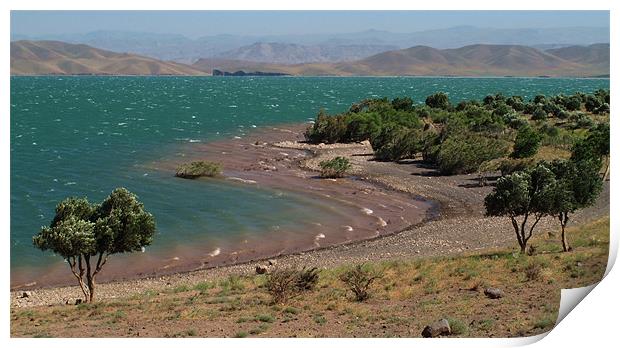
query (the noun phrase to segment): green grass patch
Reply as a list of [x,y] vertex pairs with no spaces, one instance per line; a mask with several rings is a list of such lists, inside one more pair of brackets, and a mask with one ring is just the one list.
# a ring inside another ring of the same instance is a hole
[[268,314],[260,314],[255,317],[256,322],[257,321],[271,323],[275,322],[275,318],[272,315]]

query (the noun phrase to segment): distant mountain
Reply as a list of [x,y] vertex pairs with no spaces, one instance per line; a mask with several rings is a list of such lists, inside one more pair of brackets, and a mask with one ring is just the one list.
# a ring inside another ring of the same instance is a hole
[[554,44],[587,45],[602,42],[610,42],[610,32],[609,27],[575,27],[553,28],[486,28],[470,26],[459,26],[450,28],[422,31],[394,38],[392,43],[404,47],[419,45],[431,46],[437,48],[456,48],[476,44],[490,44],[531,46],[547,44]]
[[[588,61],[582,61],[577,58],[570,60],[531,47],[516,45],[493,45],[477,44],[454,49],[438,49],[426,46],[417,46],[401,50],[395,50],[378,54],[358,61],[339,63],[319,63],[284,65],[234,60],[221,60],[203,59],[196,62],[193,66],[202,70],[219,69],[229,71],[243,70],[286,73],[293,75],[338,75],[345,76],[358,75],[381,76],[428,75],[457,76],[596,76],[609,74],[609,64],[593,64]],[[597,50],[599,46],[594,46],[589,49]],[[584,57],[592,56],[584,53]]]
[[588,46],[572,46],[547,50],[546,52],[570,61],[580,63],[585,63],[605,67],[609,71],[610,57],[610,44],[605,43],[603,44],[595,44]]
[[[483,28],[470,26],[461,26],[452,28],[405,33],[394,33],[386,31],[370,30],[352,33],[315,34],[293,35],[214,35],[191,39],[181,35],[110,31],[100,31],[83,34],[59,35],[42,35],[35,37],[26,37],[13,32],[10,39],[51,40],[85,44],[95,47],[118,52],[127,52],[165,60],[172,60],[185,63],[191,63],[201,58],[225,57],[239,59],[250,58],[232,54],[223,54],[258,42],[269,43],[292,44],[306,46],[374,46],[379,47],[384,46],[389,49],[404,48],[421,45],[439,48],[456,48],[479,43],[488,44],[504,44],[534,46],[543,49],[561,47],[569,45],[589,45],[602,42],[610,42],[609,27],[527,28],[517,29]],[[324,60],[325,53],[316,56]],[[336,58],[330,58],[323,61],[332,61]],[[361,55],[355,58],[364,58]]]
[[353,61],[368,57],[381,52],[397,49],[399,47],[387,45],[302,45],[272,42],[274,43],[256,43],[225,52],[216,55],[215,58],[274,63],[285,64],[292,64],[314,62],[332,62]]
[[125,53],[119,53],[103,50],[80,44],[71,44],[55,41],[17,41],[11,43],[11,75],[45,75],[49,74],[60,75],[94,74],[101,75],[205,75],[205,73],[193,67],[178,63],[161,61],[151,58]]

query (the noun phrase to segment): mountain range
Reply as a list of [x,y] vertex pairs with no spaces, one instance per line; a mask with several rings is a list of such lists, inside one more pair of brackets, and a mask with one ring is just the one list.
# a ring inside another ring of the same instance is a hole
[[[221,58],[265,62],[275,62],[268,55],[269,46],[276,50],[295,52],[288,55],[290,59],[286,60],[287,55],[279,54],[277,63],[290,64],[314,62],[336,62],[362,59],[381,52],[418,46],[429,46],[440,49],[455,48],[476,44],[504,44],[530,46],[542,49],[579,45],[584,46],[596,43],[610,42],[609,27],[520,28],[509,29],[499,28],[485,28],[469,26],[459,26],[450,28],[404,33],[374,30],[350,33],[276,35],[232,35],[226,34],[189,38],[182,35],[115,31],[98,31],[82,34],[47,35],[29,36],[12,33],[11,40],[50,40],[84,44],[95,47],[116,52],[126,52],[159,59],[191,64],[201,58]],[[293,44],[284,48],[276,48],[274,44]]]
[[[405,76],[409,75],[472,76],[609,76],[609,44],[597,44],[586,46],[574,46],[550,49],[545,51],[523,45],[500,45],[478,44],[451,49],[439,49],[426,46],[418,46],[379,53],[366,58],[345,62],[318,62],[295,64],[285,64],[221,58],[203,58],[190,65],[175,62],[158,60],[133,54],[112,52],[80,44],[72,44],[55,41],[19,41],[11,43],[11,75],[69,74],[160,75],[210,75],[214,69],[225,71],[265,72],[307,76],[325,75],[348,76]],[[276,61],[277,54],[268,50],[262,54]]]
[[600,76],[609,74],[609,44],[596,44],[588,46],[573,46],[545,51],[530,47],[517,45],[495,45],[477,44],[454,49],[438,49],[426,46],[415,46],[410,48],[385,52],[352,62],[326,63],[312,63],[287,65],[236,60],[202,59],[192,65],[204,71],[215,69],[227,71],[265,71],[283,73],[294,75],[330,75],[349,76],[356,75],[379,76],[427,75],[456,76]]
[[330,62],[353,61],[361,59],[383,52],[398,49],[398,46],[388,45],[375,45],[369,44],[365,45],[361,44],[345,45],[302,45],[286,43],[263,43],[261,42],[217,54],[214,58],[241,60],[282,64],[291,64],[321,62]]

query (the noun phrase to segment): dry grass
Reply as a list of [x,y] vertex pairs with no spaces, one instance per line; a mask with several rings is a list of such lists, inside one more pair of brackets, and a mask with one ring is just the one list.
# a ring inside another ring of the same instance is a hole
[[[141,337],[217,337],[419,337],[424,326],[440,318],[447,318],[455,328],[455,336],[482,337],[506,337],[535,335],[551,329],[557,316],[561,289],[591,284],[601,279],[607,262],[609,235],[609,218],[607,217],[577,229],[570,229],[568,235],[574,248],[571,253],[562,253],[559,241],[540,232],[533,241],[537,251],[534,256],[524,256],[507,249],[455,257],[385,261],[372,265],[383,270],[383,274],[369,289],[371,296],[366,302],[355,302],[338,277],[350,267],[322,270],[316,289],[307,292],[283,305],[274,304],[266,289],[264,275],[246,277],[232,276],[216,282],[205,282],[167,290],[155,289],[138,296],[84,305],[39,307],[11,310],[11,336],[16,337],[114,337],[118,336]],[[500,299],[488,299],[483,293],[484,287],[499,287],[506,295]]]

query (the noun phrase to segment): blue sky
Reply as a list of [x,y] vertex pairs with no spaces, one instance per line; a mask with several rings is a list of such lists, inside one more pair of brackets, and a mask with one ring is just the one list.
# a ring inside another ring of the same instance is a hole
[[110,30],[181,34],[192,38],[209,35],[224,34],[259,35],[340,33],[355,32],[373,29],[397,32],[410,32],[466,25],[482,27],[511,28],[535,28],[581,26],[609,27],[609,11],[604,11],[11,11],[11,33],[32,36],[83,33],[100,30]]

